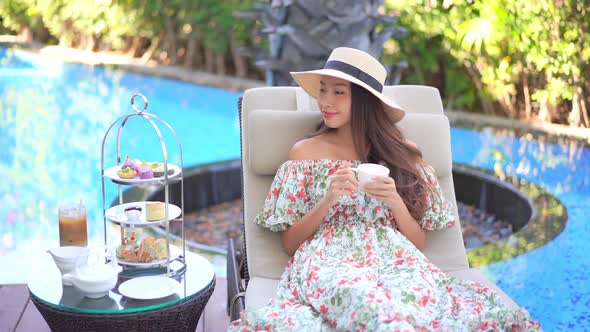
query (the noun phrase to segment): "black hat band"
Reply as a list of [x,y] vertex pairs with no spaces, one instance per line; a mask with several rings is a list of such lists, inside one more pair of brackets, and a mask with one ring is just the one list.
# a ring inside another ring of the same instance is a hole
[[354,66],[347,63],[335,60],[331,60],[325,64],[324,69],[331,69],[340,71],[358,79],[372,88],[376,90],[382,94],[383,86],[377,79],[358,68]]

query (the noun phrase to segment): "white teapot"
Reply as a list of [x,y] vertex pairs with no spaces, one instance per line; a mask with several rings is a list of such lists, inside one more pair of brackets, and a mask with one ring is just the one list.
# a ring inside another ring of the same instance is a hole
[[[100,264],[101,259],[94,263],[77,267],[72,273],[68,273],[63,275],[64,280],[72,284],[82,292],[83,292],[86,297],[93,298],[99,298],[108,294],[108,292],[116,286],[118,279],[118,274],[122,271],[122,267],[117,264],[116,255],[110,255],[110,262],[105,264]],[[103,258],[101,262],[105,262]]]
[[[89,249],[86,247],[72,246],[66,246],[62,247],[52,248],[47,251],[53,258],[56,265],[60,271],[62,275],[73,272],[75,268],[87,264],[89,252]],[[62,278],[62,281],[65,286],[72,286],[71,284]]]

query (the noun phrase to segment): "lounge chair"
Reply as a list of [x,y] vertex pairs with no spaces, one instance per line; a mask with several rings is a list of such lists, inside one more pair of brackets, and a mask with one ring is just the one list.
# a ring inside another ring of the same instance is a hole
[[[237,241],[231,238],[228,250],[228,310],[231,320],[237,319],[241,310],[258,308],[266,305],[276,292],[278,281],[289,258],[283,249],[280,235],[257,225],[253,221],[260,210],[277,169],[288,157],[288,151],[294,143],[313,131],[321,119],[316,103],[297,87],[266,87],[246,90],[240,104],[241,140],[244,211],[244,242],[236,249]],[[408,138],[418,144],[426,162],[435,167],[445,198],[451,202],[456,202],[453,181],[449,122],[443,111],[442,102],[437,89],[424,86],[388,86],[383,90],[386,95],[395,98],[407,113],[400,125]],[[458,221],[455,226],[447,229],[427,232],[427,244],[423,252],[437,266],[451,276],[478,281],[498,291],[511,307],[518,307],[513,301],[495,285],[486,279],[480,271],[469,267],[463,242],[460,225]]]

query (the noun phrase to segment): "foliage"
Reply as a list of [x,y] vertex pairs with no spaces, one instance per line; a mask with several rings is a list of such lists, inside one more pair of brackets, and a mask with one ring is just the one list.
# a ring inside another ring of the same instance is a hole
[[63,46],[128,52],[140,55],[148,51],[150,46],[162,52],[159,58],[165,62],[172,58],[179,61],[187,55],[188,42],[192,39],[194,52],[202,50],[224,57],[231,57],[230,43],[247,44],[251,36],[245,33],[253,23],[239,21],[235,16],[236,12],[250,6],[252,0],[245,1],[187,0],[154,1],[149,0],[7,0],[0,3],[1,25],[17,33],[21,32],[23,28],[46,29]]
[[[528,119],[590,127],[590,80],[587,74],[590,70],[590,47],[587,35],[590,31],[590,19],[586,9],[590,0],[420,0],[386,0],[383,13],[400,17],[400,23],[410,31],[406,39],[398,40],[391,39],[386,43],[384,61],[390,64],[404,59],[411,65],[403,82],[434,85],[440,89],[447,107]],[[238,18],[236,13],[251,6],[255,0],[173,0],[167,1],[135,0],[0,0],[0,25],[17,33],[30,32],[42,42],[56,40],[62,45],[93,50],[111,50],[149,58],[157,58],[160,62],[204,69],[224,74],[233,71],[244,77],[251,66],[238,55],[238,47],[264,43],[261,38],[250,33],[258,22]]]
[[3,1],[0,1],[0,25],[13,31],[19,32],[26,28],[37,28],[41,23],[38,17],[32,14],[31,9],[34,5],[36,1],[34,0],[7,0]]
[[437,85],[442,91],[448,106],[474,110],[480,108],[486,113],[501,113],[514,118],[537,118],[541,120],[590,127],[589,111],[590,80],[581,74],[589,70],[590,46],[585,36],[590,31],[590,20],[586,11],[587,1],[565,0],[561,1],[545,0],[532,1],[520,0],[453,0],[395,1],[386,1],[386,10],[400,16],[402,25],[407,26],[412,35],[392,49],[396,51],[391,57],[406,59],[411,64],[411,75],[406,78],[407,82]]

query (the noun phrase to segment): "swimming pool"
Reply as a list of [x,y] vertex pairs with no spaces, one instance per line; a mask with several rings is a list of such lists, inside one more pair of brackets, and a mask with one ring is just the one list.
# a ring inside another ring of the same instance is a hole
[[[4,179],[0,183],[0,223],[0,265],[11,268],[0,275],[0,283],[26,282],[25,260],[58,243],[56,212],[58,201],[83,196],[88,207],[90,241],[97,244],[102,243],[102,219],[100,183],[100,143],[108,125],[116,118],[130,111],[129,98],[135,92],[143,92],[150,100],[150,110],[167,121],[174,127],[182,142],[185,166],[189,166],[239,157],[239,126],[236,111],[237,93],[202,87],[175,81],[91,67],[53,62],[23,53],[10,53],[10,60],[0,60],[0,176]],[[590,225],[584,215],[584,208],[590,204],[590,149],[566,138],[554,144],[529,135],[518,137],[511,131],[486,128],[477,131],[461,128],[452,128],[453,161],[516,176],[538,184],[558,197],[568,210],[569,220],[563,233],[546,245],[510,260],[480,268],[518,303],[526,307],[547,331],[562,330],[582,331],[590,330],[590,285],[586,271],[590,270],[590,261],[585,253],[590,251]],[[124,151],[134,151],[136,158],[155,159],[159,157],[159,149],[154,149],[155,141],[146,140],[145,127],[139,125],[126,128]],[[0,47],[0,59],[8,59],[7,50]],[[109,195],[114,198],[117,189],[111,185]]]
[[588,259],[590,231],[586,209],[590,204],[590,149],[573,140],[561,139],[558,144],[546,142],[546,137],[534,138],[529,134],[519,138],[510,131],[487,128],[483,131],[476,131],[459,128],[452,128],[453,161],[480,167],[500,173],[510,174],[537,184],[553,194],[566,206],[569,217],[564,231],[549,243],[525,254],[506,261],[496,263],[480,268],[490,279],[494,281],[519,304],[527,308],[533,317],[541,322],[545,331],[567,330],[572,331],[590,331],[590,279],[587,273],[590,269],[590,259]]
[[[132,111],[129,97],[139,91],[149,98],[149,110],[171,124],[179,136],[183,150],[184,166],[190,166],[237,158],[239,148],[239,121],[236,110],[238,93],[165,79],[133,74],[103,68],[61,63],[22,52],[0,47],[0,164],[0,242],[0,266],[11,266],[10,272],[0,274],[0,283],[25,283],[28,271],[23,261],[58,244],[57,209],[59,202],[83,199],[88,211],[89,244],[103,244],[102,198],[100,176],[101,143],[108,126],[117,118]],[[142,160],[162,160],[160,147],[155,134],[145,121],[135,116],[125,127],[121,149],[123,153]],[[162,128],[168,143],[170,162],[179,163],[178,148],[170,133]],[[105,160],[115,161],[115,133],[110,135],[105,148]],[[112,184],[106,184],[108,203],[116,197],[118,188]]]

